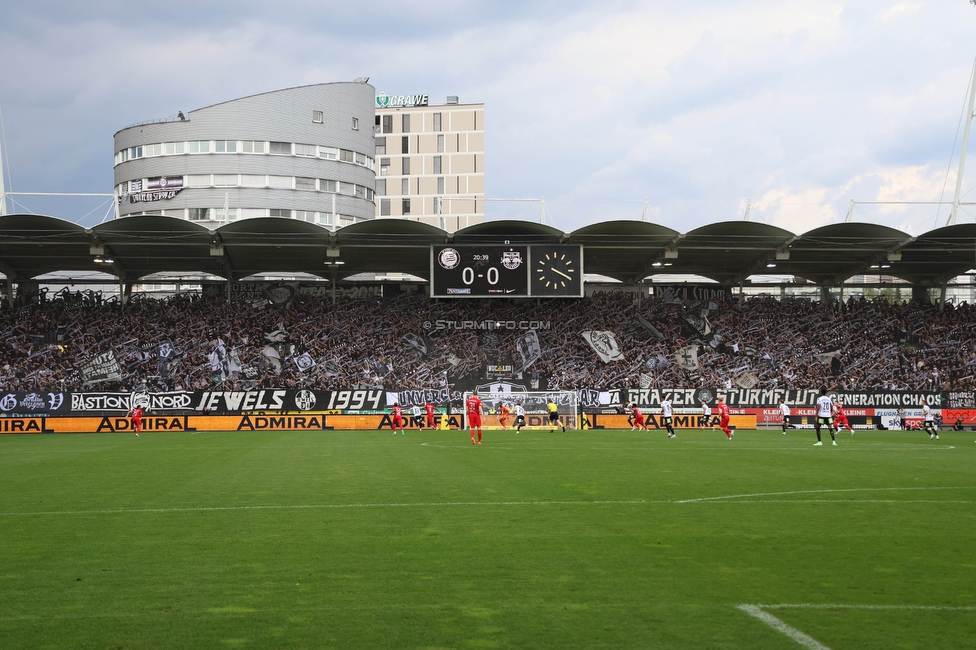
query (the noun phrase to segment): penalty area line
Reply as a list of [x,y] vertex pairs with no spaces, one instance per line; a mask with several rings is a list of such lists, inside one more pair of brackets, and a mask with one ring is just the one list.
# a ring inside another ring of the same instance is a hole
[[787,636],[797,643],[811,650],[831,650],[831,649],[810,636],[787,624],[777,617],[763,610],[761,605],[757,605],[741,604],[736,607],[759,620],[771,628]]

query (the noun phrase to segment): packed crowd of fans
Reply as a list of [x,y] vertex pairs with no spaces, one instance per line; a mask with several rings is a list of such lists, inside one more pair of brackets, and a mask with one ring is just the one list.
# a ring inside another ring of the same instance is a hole
[[[441,387],[459,382],[484,382],[488,365],[508,367],[539,389],[600,388],[651,386],[716,386],[911,390],[974,389],[976,308],[966,304],[941,306],[858,300],[836,303],[755,298],[737,302],[685,304],[648,300],[637,306],[632,298],[612,294],[582,299],[536,300],[433,300],[417,294],[380,299],[331,301],[298,296],[287,308],[237,303],[185,294],[162,299],[136,298],[126,303],[56,299],[0,310],[0,385],[6,390],[100,390],[144,386],[156,390],[263,387],[349,388],[367,386],[396,389]],[[119,364],[120,378],[93,382],[82,371],[93,358],[110,350]],[[582,335],[583,331],[611,331],[623,359],[604,362]],[[527,323],[534,324],[541,355],[534,360],[524,357]],[[676,365],[676,352],[697,345],[697,368]],[[687,323],[687,316],[707,317],[708,332]],[[482,323],[515,323],[492,329],[478,329]]]

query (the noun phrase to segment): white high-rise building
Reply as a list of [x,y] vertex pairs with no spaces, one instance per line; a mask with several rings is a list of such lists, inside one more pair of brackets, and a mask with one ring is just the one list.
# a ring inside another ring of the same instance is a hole
[[376,97],[375,117],[376,201],[376,217],[381,218],[403,218],[423,222],[451,232],[484,221],[484,104],[460,104],[457,97],[451,95],[443,105],[430,105],[427,95],[388,95],[380,92]]

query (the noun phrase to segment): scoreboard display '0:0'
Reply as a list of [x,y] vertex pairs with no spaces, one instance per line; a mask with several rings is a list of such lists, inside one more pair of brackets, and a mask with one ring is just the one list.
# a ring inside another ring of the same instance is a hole
[[524,297],[528,295],[528,246],[462,246],[438,245],[431,248],[431,296],[436,297]]

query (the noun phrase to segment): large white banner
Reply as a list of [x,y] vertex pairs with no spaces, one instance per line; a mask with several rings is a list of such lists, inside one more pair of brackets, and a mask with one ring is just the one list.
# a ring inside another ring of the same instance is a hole
[[699,369],[698,354],[698,345],[690,345],[681,348],[675,353],[676,365],[683,370],[691,371]]
[[541,357],[541,345],[536,330],[532,329],[517,337],[517,348],[522,360],[522,369],[525,370]]
[[110,350],[89,359],[80,369],[80,374],[83,381],[86,384],[94,383],[102,381],[119,381],[121,378],[121,369],[113,351]]
[[624,355],[620,350],[616,341],[614,333],[610,331],[584,331],[580,333],[605,363],[616,361],[624,360]]

